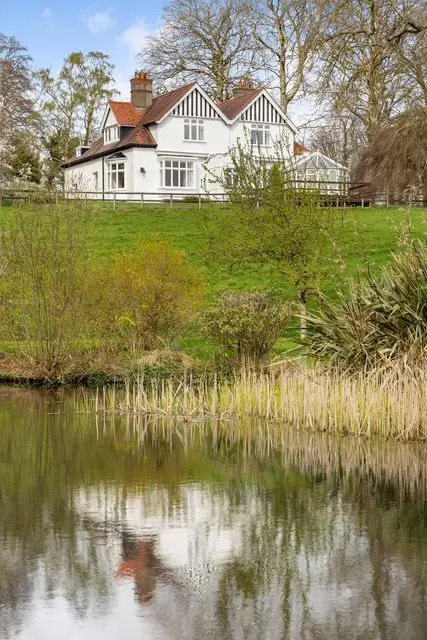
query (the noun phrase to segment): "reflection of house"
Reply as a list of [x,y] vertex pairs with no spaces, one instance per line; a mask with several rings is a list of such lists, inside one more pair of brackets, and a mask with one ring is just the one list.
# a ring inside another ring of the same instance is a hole
[[331,159],[317,151],[313,152],[309,152],[306,148],[299,144],[299,153],[300,157],[294,162],[294,175],[297,186],[310,189],[319,189],[323,193],[346,194],[348,179],[348,168]]

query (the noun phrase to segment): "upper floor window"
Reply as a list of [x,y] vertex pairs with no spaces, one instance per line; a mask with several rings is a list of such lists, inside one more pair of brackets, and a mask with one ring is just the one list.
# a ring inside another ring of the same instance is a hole
[[193,188],[195,180],[194,175],[194,163],[193,161],[173,159],[161,160],[161,186],[165,187],[182,188]]
[[204,130],[204,121],[200,119],[189,119],[185,118],[184,121],[184,140],[191,141],[205,141]]
[[104,129],[104,144],[106,144],[119,140],[119,127],[118,125],[113,125]]
[[266,124],[261,124],[253,123],[251,126],[251,141],[252,145],[263,146],[270,146],[271,140],[270,129],[270,125]]

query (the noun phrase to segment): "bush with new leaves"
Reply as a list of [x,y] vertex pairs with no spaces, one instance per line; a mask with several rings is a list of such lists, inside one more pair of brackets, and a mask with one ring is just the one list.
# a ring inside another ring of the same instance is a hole
[[258,361],[268,355],[277,339],[281,336],[288,325],[291,318],[293,309],[291,304],[276,301],[271,292],[255,291],[253,292],[224,292],[219,298],[216,305],[207,310],[204,315],[204,333],[225,355],[244,360]]
[[134,251],[124,251],[114,255],[111,275],[111,285],[109,292],[109,314],[110,328],[117,331],[121,341],[128,349],[153,349],[177,336],[191,320],[199,305],[203,294],[203,288],[199,272],[185,262],[185,252],[175,249],[167,239],[159,238],[137,240]]

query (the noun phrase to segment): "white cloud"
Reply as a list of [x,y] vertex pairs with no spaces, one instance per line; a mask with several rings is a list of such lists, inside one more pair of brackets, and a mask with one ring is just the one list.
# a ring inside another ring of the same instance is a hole
[[131,57],[135,57],[141,50],[144,46],[148,38],[152,32],[150,30],[142,20],[139,20],[121,34],[119,41],[128,48],[128,52]]
[[43,10],[42,17],[44,19],[49,19],[52,15],[52,10],[48,7],[47,7]]
[[89,31],[93,34],[97,34],[106,31],[115,27],[117,22],[111,16],[109,11],[105,12],[101,12],[95,13],[90,15],[87,20],[87,24]]

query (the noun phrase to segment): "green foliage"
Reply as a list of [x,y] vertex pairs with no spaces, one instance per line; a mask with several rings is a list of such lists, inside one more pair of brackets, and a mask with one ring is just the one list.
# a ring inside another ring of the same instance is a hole
[[49,69],[41,69],[36,74],[42,94],[41,110],[45,134],[45,145],[49,155],[47,166],[47,180],[49,185],[53,184],[62,185],[63,179],[60,163],[65,159],[71,156],[78,142],[87,145],[91,142],[99,124],[100,115],[106,101],[115,94],[112,88],[114,67],[110,61],[109,56],[98,51],[92,51],[87,53],[73,52],[66,58],[57,77],[53,77]]
[[292,313],[292,307],[289,303],[277,302],[270,292],[254,291],[256,292],[225,292],[219,298],[216,305],[207,310],[204,315],[204,333],[226,356],[234,356],[241,360],[251,360],[258,361],[268,354],[289,323]]
[[37,205],[31,208],[18,207],[0,239],[1,267],[2,276],[0,280],[0,323],[2,340],[15,340],[18,347],[18,353],[42,375],[49,377],[61,375],[70,365],[70,355],[74,353],[76,339],[82,335],[85,324],[85,295],[87,291],[87,244],[88,222],[84,213],[77,206],[61,207]]
[[[295,288],[298,299],[305,305],[309,296],[325,286],[325,281],[340,277],[345,264],[343,258],[343,220],[339,210],[324,206],[319,193],[295,188],[292,176],[288,168],[287,149],[282,145],[276,145],[272,156],[267,156],[260,150],[254,152],[247,140],[246,144],[239,142],[231,154],[232,168],[227,170],[223,176],[211,174],[211,179],[218,181],[235,205],[231,215],[205,217],[211,243],[210,257],[229,264],[244,263],[270,266],[279,272],[284,280]],[[346,250],[350,249],[348,236]]]
[[112,269],[109,277],[111,282],[107,303],[109,328],[115,330],[124,344],[130,349],[149,349],[160,345],[176,336],[191,320],[200,303],[203,292],[201,280],[197,270],[186,264],[184,252],[174,248],[168,240],[160,238],[137,240],[134,251],[123,251],[114,256]]
[[38,152],[34,150],[34,145],[31,145],[30,140],[23,134],[19,134],[13,138],[11,144],[9,162],[11,177],[16,180],[20,180],[32,183],[39,184],[41,180],[41,167],[40,158]]
[[391,265],[382,269],[378,275],[370,272],[362,283],[353,281],[348,292],[340,291],[338,302],[334,302],[326,298],[322,297],[318,314],[310,314],[307,320],[307,337],[304,343],[308,354],[316,358],[326,359],[330,364],[356,369],[381,365],[397,358],[406,357],[418,359],[425,357],[427,345],[427,254],[424,246],[414,242],[412,246],[394,255]]

